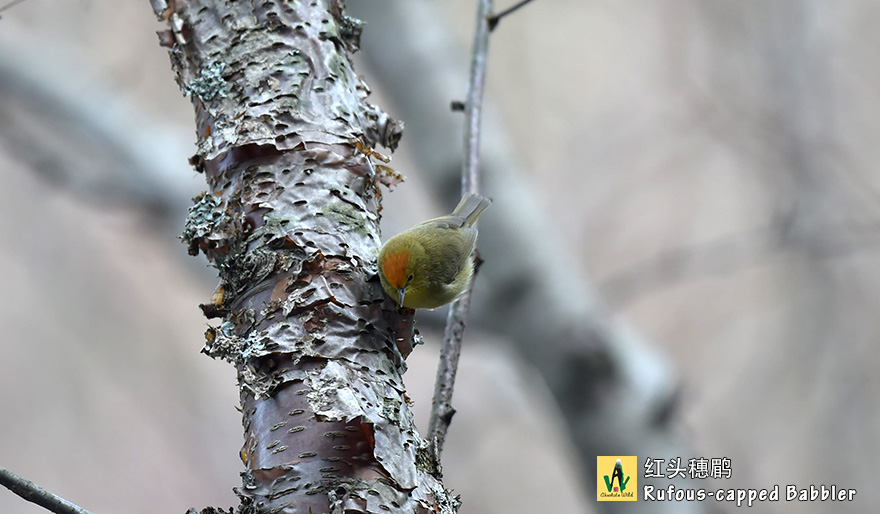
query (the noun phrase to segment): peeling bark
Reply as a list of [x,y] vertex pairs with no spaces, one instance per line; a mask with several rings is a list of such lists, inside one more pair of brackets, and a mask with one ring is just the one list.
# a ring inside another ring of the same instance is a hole
[[345,16],[341,2],[327,0],[299,3],[269,0],[259,2],[151,0],[156,14],[170,26],[159,38],[169,51],[180,88],[192,98],[196,114],[198,153],[191,162],[205,174],[210,190],[195,199],[183,235],[191,254],[204,253],[219,272],[221,284],[203,309],[208,318],[223,318],[220,324],[207,330],[204,353],[233,363],[238,371],[245,436],[241,457],[247,467],[239,493],[242,511],[300,513],[455,512],[458,503],[431,472],[437,469],[414,425],[401,378],[413,338],[412,319],[397,312],[376,279],[375,261],[379,244],[380,183],[385,180],[370,163],[365,146],[396,147],[403,126],[366,102],[369,89],[353,71],[348,53],[357,50],[361,22]]

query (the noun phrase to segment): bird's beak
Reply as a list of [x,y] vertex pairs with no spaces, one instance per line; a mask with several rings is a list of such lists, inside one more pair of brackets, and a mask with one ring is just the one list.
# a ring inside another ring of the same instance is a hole
[[397,289],[398,293],[398,302],[400,307],[403,307],[404,298],[406,293],[406,287],[402,287],[404,288],[399,288]]

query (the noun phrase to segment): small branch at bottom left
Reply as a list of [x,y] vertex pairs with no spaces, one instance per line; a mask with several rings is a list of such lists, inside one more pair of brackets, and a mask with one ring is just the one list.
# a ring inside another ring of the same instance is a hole
[[0,466],[0,485],[4,486],[14,493],[26,500],[41,506],[52,512],[59,514],[93,514],[86,510],[54,494]]

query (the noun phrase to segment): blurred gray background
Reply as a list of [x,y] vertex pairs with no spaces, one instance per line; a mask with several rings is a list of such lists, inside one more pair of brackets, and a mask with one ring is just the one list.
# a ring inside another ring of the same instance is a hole
[[[486,152],[506,155],[516,167],[503,180],[521,183],[544,228],[532,236],[548,267],[567,262],[603,315],[643,336],[645,361],[671,392],[669,423],[677,441],[694,456],[731,458],[731,480],[676,483],[711,488],[830,484],[858,489],[854,504],[763,503],[757,512],[877,512],[880,496],[873,485],[880,427],[878,336],[880,332],[880,176],[874,172],[880,133],[880,3],[867,1],[658,0],[649,2],[538,0],[501,23],[490,43]],[[199,354],[206,322],[196,305],[208,300],[215,283],[203,257],[191,258],[177,240],[190,198],[204,182],[185,162],[195,151],[192,107],[179,91],[154,31],[162,29],[146,0],[53,2],[30,0],[3,12],[0,21],[0,419],[0,464],[95,512],[183,512],[189,507],[236,505],[231,488],[239,484],[241,431],[233,369]],[[457,410],[444,455],[445,483],[463,496],[462,513],[593,512],[600,507],[584,485],[560,412],[538,374],[490,324],[491,309],[478,309],[469,330],[454,403]],[[475,7],[470,1],[358,3],[357,14],[367,22],[357,68],[374,90],[373,101],[410,126],[392,165],[408,179],[385,198],[384,237],[451,207],[428,175],[426,160],[441,155],[455,161],[461,148],[447,143],[461,115],[445,110],[450,100],[463,98]],[[428,344],[412,354],[406,379],[420,425],[426,427],[437,354],[436,314],[421,321]],[[408,82],[374,70],[404,59],[403,53],[420,55],[426,69],[414,69]],[[0,513],[44,512],[0,489]],[[446,114],[426,119],[406,106],[420,102]],[[711,501],[706,512],[732,512],[736,506]],[[408,19],[412,26],[397,32],[382,23]],[[424,94],[415,102],[402,101],[400,89]],[[383,38],[393,41],[400,51],[381,51]],[[542,280],[547,270],[537,268],[527,280]],[[537,315],[533,326],[551,322]]]

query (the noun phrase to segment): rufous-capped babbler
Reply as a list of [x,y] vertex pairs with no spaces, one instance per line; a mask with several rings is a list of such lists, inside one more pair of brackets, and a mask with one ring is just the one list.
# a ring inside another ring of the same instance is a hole
[[452,214],[436,218],[420,223],[388,240],[381,248],[378,259],[379,276],[384,290],[402,306],[413,309],[432,309],[449,303],[463,293],[473,273],[473,253],[477,237],[477,230],[472,225],[492,201],[477,194],[465,194]]

